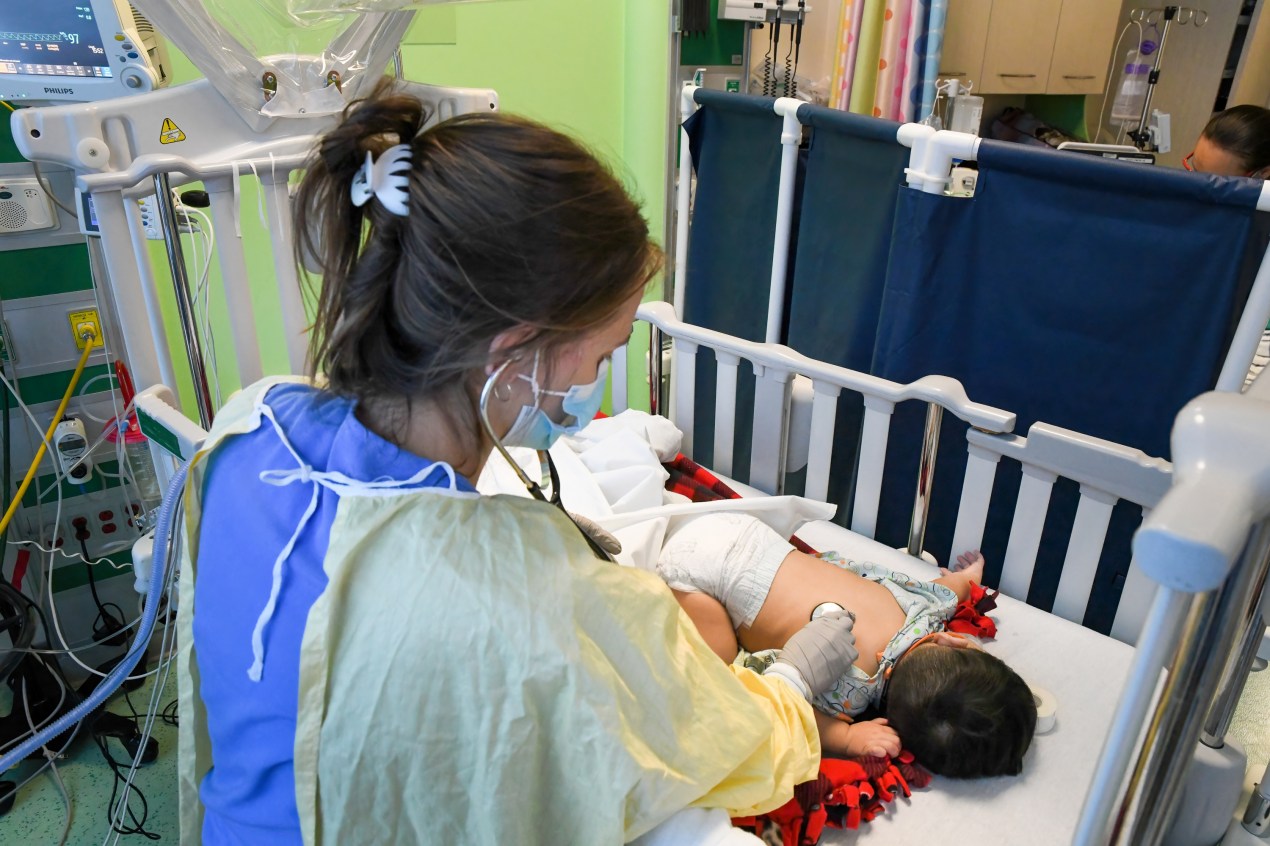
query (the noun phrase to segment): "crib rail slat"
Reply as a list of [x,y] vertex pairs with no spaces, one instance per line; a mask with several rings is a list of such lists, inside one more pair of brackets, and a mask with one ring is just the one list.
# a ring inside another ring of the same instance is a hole
[[809,498],[827,502],[838,398],[840,393],[839,387],[814,381],[814,392],[809,440],[805,495]]
[[1082,623],[1093,585],[1108,527],[1117,497],[1083,484],[1080,488],[1080,498],[1062,570],[1052,613],[1077,623]]
[[982,543],[996,473],[1000,458],[1000,454],[969,443],[967,463],[951,550],[956,554],[979,548]]
[[695,409],[697,344],[679,339],[674,339],[672,346],[671,380],[672,384],[671,419],[683,434],[681,450],[685,455],[692,455]]
[[729,477],[732,473],[732,461],[735,438],[735,429],[737,374],[740,356],[716,350],[716,385],[715,426],[713,450],[713,467],[719,473]]
[[755,395],[749,484],[769,494],[783,493],[786,461],[790,382],[791,374],[787,371],[756,367]]
[[1004,560],[1000,586],[1001,592],[1025,602],[1031,581],[1053,486],[1057,478],[1055,473],[1025,465]]
[[1117,639],[1130,644],[1135,644],[1144,626],[1159,585],[1147,576],[1134,558],[1131,562],[1117,608],[1110,635]]
[[[1138,564],[1135,556],[1131,561],[1121,593],[1110,633],[1112,637],[1127,643],[1134,644],[1143,630],[1151,608],[1154,602],[1158,584],[1147,575]],[[1152,509],[1143,507],[1143,521],[1147,519]]]
[[851,530],[870,538],[875,535],[890,424],[895,404],[888,401],[866,396],[864,400],[865,411],[859,451],[859,467],[857,475]]

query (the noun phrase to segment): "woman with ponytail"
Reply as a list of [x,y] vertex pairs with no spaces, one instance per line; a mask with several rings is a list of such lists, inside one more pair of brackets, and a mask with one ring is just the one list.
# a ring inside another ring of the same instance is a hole
[[638,207],[611,173],[574,140],[533,122],[495,114],[457,117],[422,130],[428,116],[419,100],[385,83],[321,141],[295,197],[298,254],[321,273],[308,379],[266,379],[228,402],[193,466],[187,505],[187,559],[181,575],[181,735],[182,843],[538,843],[617,844],[636,838],[690,804],[751,815],[784,804],[795,784],[816,775],[820,749],[806,694],[825,662],[852,658],[850,623],[836,623],[838,645],[819,644],[772,677],[724,667],[656,576],[601,560],[559,508],[520,497],[482,497],[472,488],[496,441],[545,449],[555,437],[587,422],[597,408],[612,351],[627,340],[642,293],[662,261]]

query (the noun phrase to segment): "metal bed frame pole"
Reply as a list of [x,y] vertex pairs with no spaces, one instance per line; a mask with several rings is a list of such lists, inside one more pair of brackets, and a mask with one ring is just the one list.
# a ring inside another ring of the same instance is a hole
[[925,427],[907,549],[909,555],[921,558],[923,551],[936,463],[943,409],[939,404],[928,403]]
[[1245,627],[1239,645],[1226,664],[1226,670],[1219,685],[1217,697],[1210,708],[1200,739],[1206,745],[1212,748],[1222,747],[1265,634],[1265,623],[1259,611],[1265,585],[1245,611]]
[[211,427],[214,411],[195,319],[187,272],[180,239],[179,223],[172,200],[170,181],[167,173],[158,173],[153,176],[157,208],[162,227],[168,260],[172,277],[182,334],[191,373],[200,423],[205,430]]
[[654,415],[664,415],[661,400],[662,366],[662,359],[663,331],[654,324],[650,324],[649,358],[648,365],[650,413]]
[[1197,597],[1185,622],[1180,643],[1147,730],[1145,740],[1129,779],[1128,789],[1117,810],[1110,843],[1122,846],[1160,843],[1166,831],[1207,714],[1204,706],[1212,701],[1227,662],[1220,658],[1229,655],[1246,628],[1245,622],[1251,598],[1257,598],[1270,566],[1270,523],[1264,521],[1256,529],[1222,587]]

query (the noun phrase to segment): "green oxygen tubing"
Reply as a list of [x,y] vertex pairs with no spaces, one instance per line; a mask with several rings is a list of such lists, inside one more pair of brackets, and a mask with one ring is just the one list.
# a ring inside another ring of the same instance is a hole
[[178,510],[188,472],[188,463],[181,466],[171,479],[159,510],[154,541],[154,567],[139,627],[131,649],[89,696],[61,717],[34,734],[21,744],[0,757],[0,772],[4,772],[86,717],[120,687],[145,653],[155,625],[169,567],[170,539],[174,526],[174,515]]

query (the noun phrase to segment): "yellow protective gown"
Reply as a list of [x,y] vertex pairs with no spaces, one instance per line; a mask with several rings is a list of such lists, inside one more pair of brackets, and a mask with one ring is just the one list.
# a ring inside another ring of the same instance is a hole
[[[789,685],[719,661],[656,575],[595,559],[573,525],[554,506],[514,497],[453,496],[424,491],[406,495],[341,497],[324,565],[330,583],[310,611],[301,648],[295,767],[297,802],[305,843],[541,843],[614,844],[638,837],[683,807],[725,808],[734,814],[765,813],[789,800],[794,785],[817,776],[820,748],[812,709]],[[197,785],[213,763],[192,640],[200,492],[208,453],[222,440],[258,426],[252,404],[273,382],[254,385],[226,406],[190,473],[179,619],[181,843],[199,844],[202,824]]]

